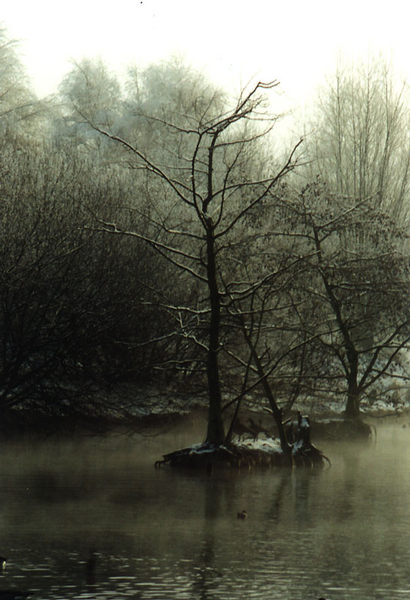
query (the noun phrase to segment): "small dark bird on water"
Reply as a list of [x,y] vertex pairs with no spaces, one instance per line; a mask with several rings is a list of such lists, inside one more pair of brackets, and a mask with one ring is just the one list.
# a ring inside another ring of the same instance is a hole
[[242,520],[246,519],[248,515],[246,510],[243,510],[237,513],[237,518]]

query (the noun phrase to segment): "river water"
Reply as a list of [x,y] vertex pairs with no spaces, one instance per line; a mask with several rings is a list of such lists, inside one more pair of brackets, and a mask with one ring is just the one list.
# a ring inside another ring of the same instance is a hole
[[[377,441],[368,444],[342,445],[322,445],[333,466],[322,470],[282,470],[229,472],[206,475],[183,473],[165,468],[153,469],[153,461],[163,453],[183,446],[190,441],[186,436],[149,438],[117,436],[59,441],[2,443],[0,457],[0,555],[8,557],[7,567],[0,572],[0,589],[30,590],[37,600],[101,599],[216,600],[256,599],[311,600],[320,598],[357,600],[410,598],[410,427],[388,425],[378,428]],[[237,512],[247,509],[248,519],[237,519]],[[86,565],[91,556],[94,564]]]

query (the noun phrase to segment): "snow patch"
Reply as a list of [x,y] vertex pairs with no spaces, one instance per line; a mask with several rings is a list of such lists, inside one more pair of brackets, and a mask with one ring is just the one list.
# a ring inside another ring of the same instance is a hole
[[236,442],[235,445],[236,447],[255,451],[259,451],[271,453],[282,453],[282,451],[279,440],[275,438],[270,438],[256,439],[250,438],[243,441]]

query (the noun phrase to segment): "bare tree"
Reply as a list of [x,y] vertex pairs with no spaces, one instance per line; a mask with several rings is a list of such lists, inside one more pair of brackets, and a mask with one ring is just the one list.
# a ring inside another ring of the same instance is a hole
[[10,39],[5,28],[0,27],[0,119],[1,143],[17,143],[21,140],[22,146],[31,137],[38,133],[39,118],[45,116],[46,103],[39,101],[31,89],[17,51],[18,44],[16,40]]
[[[204,304],[175,306],[174,310],[181,316],[181,332],[192,337],[205,353],[209,400],[208,424],[206,441],[211,444],[221,444],[225,438],[222,410],[222,399],[220,369],[221,329],[228,300],[224,291],[227,278],[235,277],[235,273],[229,273],[225,261],[235,248],[235,236],[240,236],[245,218],[258,205],[262,203],[297,164],[297,144],[278,168],[271,161],[260,170],[260,176],[255,178],[249,170],[243,170],[243,165],[252,148],[260,147],[261,140],[270,133],[276,119],[268,117],[263,108],[263,91],[275,89],[277,82],[259,83],[239,98],[233,107],[207,119],[208,107],[198,116],[187,119],[188,127],[163,121],[164,125],[178,138],[193,140],[185,147],[187,152],[171,167],[154,162],[143,149],[120,137],[91,123],[100,133],[127,150],[138,167],[160,182],[164,195],[152,200],[152,212],[147,217],[151,225],[151,231],[125,230],[119,222],[110,223],[100,217],[103,231],[135,237],[150,245],[177,269],[189,275],[206,292]],[[207,338],[197,338],[185,325],[191,317],[203,323],[206,319]],[[245,281],[234,293],[243,294],[243,288],[251,286]],[[163,197],[168,213],[164,213]]]
[[347,416],[357,418],[360,413],[360,405],[365,393],[384,378],[401,377],[399,359],[410,341],[408,303],[409,262],[404,243],[407,238],[406,231],[398,227],[392,218],[373,206],[372,198],[356,202],[331,194],[319,180],[303,189],[287,207],[295,228],[294,235],[301,239],[304,246],[312,251],[311,258],[306,260],[307,269],[295,283],[294,296],[300,304],[297,314],[303,331],[314,336],[315,344],[320,346],[328,360],[323,360],[319,370],[311,375],[328,382],[328,393],[341,392],[347,396],[345,411]]
[[74,146],[83,146],[89,153],[93,151],[97,155],[99,160],[113,161],[106,144],[97,133],[88,127],[88,119],[102,127],[111,128],[118,127],[122,117],[122,90],[116,75],[110,72],[107,66],[100,60],[83,59],[79,62],[74,62],[73,68],[65,77],[59,87],[61,103],[60,112],[54,121],[55,135],[60,144],[64,139]]
[[322,90],[319,96],[315,114],[309,126],[310,133],[306,136],[308,153],[311,160],[311,176],[319,173],[334,193],[349,196],[353,199],[363,199],[371,197],[375,206],[401,219],[408,218],[409,205],[408,200],[410,180],[410,129],[408,83],[398,85],[392,68],[379,57],[367,63],[338,68],[334,76]]

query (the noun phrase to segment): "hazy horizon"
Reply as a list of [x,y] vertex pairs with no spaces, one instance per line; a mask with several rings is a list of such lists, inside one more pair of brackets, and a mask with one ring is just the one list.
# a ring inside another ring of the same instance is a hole
[[368,1],[339,3],[316,0],[308,5],[299,0],[278,7],[265,0],[257,0],[252,3],[212,0],[203,5],[182,0],[170,3],[165,0],[121,0],[114,5],[98,3],[94,0],[53,3],[49,0],[40,0],[34,4],[27,0],[4,0],[0,17],[0,22],[6,29],[9,37],[19,41],[18,52],[36,93],[41,96],[55,93],[65,74],[71,70],[73,60],[99,57],[120,76],[132,64],[145,65],[177,55],[218,84],[234,92],[252,81],[278,79],[281,84],[280,90],[290,105],[304,103],[335,69],[340,55],[347,61],[382,55],[391,62],[400,76],[409,79],[410,40],[407,35],[407,8],[403,1],[393,0],[386,11],[386,3]]

